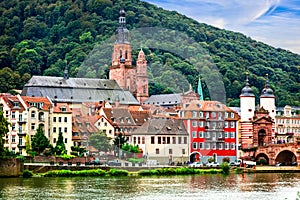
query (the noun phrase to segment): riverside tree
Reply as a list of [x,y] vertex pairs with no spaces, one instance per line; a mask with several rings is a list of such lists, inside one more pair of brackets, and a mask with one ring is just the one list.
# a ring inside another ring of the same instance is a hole
[[100,132],[92,134],[90,137],[90,145],[94,147],[98,150],[103,152],[107,152],[111,150],[112,148],[111,144],[110,143],[110,138],[108,138],[106,134],[101,131]]
[[62,132],[59,132],[58,139],[56,143],[56,145],[54,149],[54,150],[56,154],[57,155],[61,155],[66,154],[66,148],[64,143],[63,138]]
[[44,134],[44,133],[43,129],[39,126],[36,133],[32,139],[32,145],[31,143],[32,151],[32,152],[36,152],[39,155],[45,151],[48,148],[52,149],[53,148],[48,139]]
[[0,156],[5,156],[7,152],[7,150],[4,146],[4,141],[3,137],[7,134],[9,130],[8,127],[10,123],[7,121],[3,114],[3,111],[0,111]]

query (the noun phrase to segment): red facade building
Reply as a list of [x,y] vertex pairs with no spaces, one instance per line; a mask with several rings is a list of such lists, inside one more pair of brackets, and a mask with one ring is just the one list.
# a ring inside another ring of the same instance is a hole
[[238,126],[237,126],[239,118],[238,114],[233,110],[221,103],[216,101],[206,101],[196,100],[184,105],[180,112],[180,117],[184,119],[184,123],[189,134],[189,148],[190,162],[198,161],[206,163],[211,156],[216,161],[221,163],[223,158],[228,157],[232,161],[237,160],[238,142]]

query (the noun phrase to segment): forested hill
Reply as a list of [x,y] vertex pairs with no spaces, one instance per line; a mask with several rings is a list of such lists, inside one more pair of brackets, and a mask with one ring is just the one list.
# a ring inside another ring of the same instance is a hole
[[[245,71],[249,70],[249,80],[255,93],[259,94],[265,83],[265,74],[269,74],[271,88],[275,91],[277,106],[283,106],[287,104],[300,106],[300,55],[281,49],[277,49],[252,39],[241,34],[216,28],[196,21],[172,11],[167,11],[150,4],[136,0],[67,0],[63,1],[47,0],[1,0],[0,5],[0,45],[0,89],[2,93],[15,88],[21,89],[26,82],[34,75],[62,76],[67,60],[70,76],[76,77],[79,67],[96,44],[112,36],[118,26],[118,15],[121,8],[125,9],[126,13],[127,29],[132,30],[143,27],[159,27],[184,32],[209,52],[211,58],[221,72],[226,89],[228,106],[239,106],[239,94],[245,83]],[[163,66],[161,71],[149,70],[150,84],[150,94],[158,93],[177,92],[171,84],[165,85],[164,76],[183,74],[188,82],[192,84],[193,88],[197,89],[198,73],[190,63],[169,52],[159,51],[147,47],[143,49],[146,54],[148,63],[159,63]],[[102,72],[98,71],[91,67],[87,73],[87,77],[100,77]],[[204,82],[205,96],[208,96],[207,88]],[[169,72],[170,67],[176,71]]]

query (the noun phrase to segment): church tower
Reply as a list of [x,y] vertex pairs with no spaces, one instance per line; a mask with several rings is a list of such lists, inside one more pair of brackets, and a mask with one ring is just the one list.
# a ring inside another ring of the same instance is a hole
[[141,103],[147,99],[148,99],[149,96],[148,91],[148,82],[147,67],[147,63],[144,52],[141,49],[138,55],[138,58],[136,62],[136,79],[137,91],[136,96],[137,100]]
[[275,121],[276,110],[275,103],[275,96],[273,91],[270,87],[269,83],[268,74],[267,76],[266,83],[264,88],[261,93],[260,100],[260,107],[262,107],[269,112],[269,116]]
[[241,90],[240,101],[241,116],[240,125],[240,143],[242,148],[248,148],[249,146],[253,144],[253,126],[252,121],[254,116],[255,108],[255,96],[251,87],[250,86],[249,81],[247,76],[246,81],[246,86]]
[[110,68],[109,75],[109,79],[113,80],[117,80],[116,81],[122,89],[128,90],[133,94],[135,95],[136,91],[135,76],[135,70],[132,65],[132,58],[130,40],[130,36],[129,31],[126,27],[126,22],[125,11],[122,9],[119,13],[119,26],[115,32],[116,38],[112,55],[112,65]]

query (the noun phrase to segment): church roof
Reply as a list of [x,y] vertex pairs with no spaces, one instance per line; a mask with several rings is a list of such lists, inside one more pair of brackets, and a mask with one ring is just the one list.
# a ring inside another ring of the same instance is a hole
[[182,98],[180,93],[175,93],[177,94],[168,94],[152,95],[145,101],[142,103],[145,104],[158,105],[163,106],[176,105],[181,103],[182,102]]
[[125,91],[120,88],[116,81],[112,80],[102,79],[78,78],[73,78],[65,79],[61,77],[39,76],[33,76],[29,81],[24,87],[21,95],[26,96],[33,96],[48,97],[53,100],[59,102],[86,102],[107,101],[113,103],[116,96],[119,96],[121,104],[139,104],[137,100],[134,97],[129,91]]
[[188,135],[188,132],[187,132],[182,119],[161,118],[160,118],[151,118],[149,121],[145,122],[142,126],[135,130],[132,134],[143,134],[154,135],[152,134],[159,135]]

